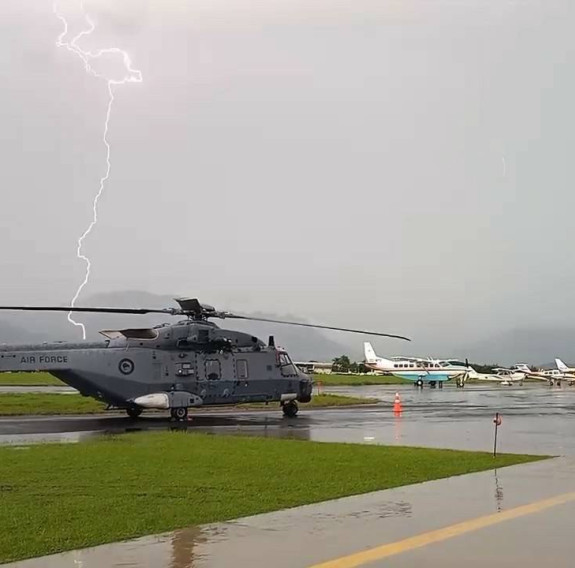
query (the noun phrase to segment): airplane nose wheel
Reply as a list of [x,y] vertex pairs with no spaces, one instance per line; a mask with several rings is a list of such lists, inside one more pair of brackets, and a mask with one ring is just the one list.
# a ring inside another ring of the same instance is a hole
[[175,408],[171,409],[171,418],[177,421],[183,421],[187,420],[188,414],[188,409],[185,407],[177,407],[179,408]]
[[291,418],[295,417],[297,414],[299,409],[296,401],[291,401],[287,402],[282,405],[282,409],[284,416]]

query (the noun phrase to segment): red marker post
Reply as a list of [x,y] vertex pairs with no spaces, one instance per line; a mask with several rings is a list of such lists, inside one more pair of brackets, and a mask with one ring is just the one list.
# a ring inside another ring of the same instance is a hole
[[502,418],[500,414],[498,413],[497,412],[493,421],[495,425],[494,442],[494,447],[493,454],[494,458],[496,457],[497,453],[497,442],[498,428],[501,424],[502,422]]

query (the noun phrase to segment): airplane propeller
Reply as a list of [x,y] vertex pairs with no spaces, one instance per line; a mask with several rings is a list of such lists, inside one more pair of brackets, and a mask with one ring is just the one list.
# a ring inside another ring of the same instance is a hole
[[212,306],[200,303],[198,299],[178,298],[174,300],[179,304],[179,308],[150,309],[146,308],[120,308],[98,307],[44,306],[0,306],[0,310],[25,311],[96,313],[142,315],[154,313],[178,316],[183,315],[195,321],[205,321],[210,318],[231,319],[255,321],[278,324],[330,330],[392,338],[411,341],[409,338],[399,335],[372,331],[338,327],[280,320],[243,315],[225,311],[218,311]]

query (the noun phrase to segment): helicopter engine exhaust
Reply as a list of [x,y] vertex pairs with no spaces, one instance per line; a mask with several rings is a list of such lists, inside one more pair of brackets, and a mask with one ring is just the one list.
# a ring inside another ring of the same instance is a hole
[[169,403],[169,396],[165,393],[155,393],[138,397],[134,399],[134,403],[143,408],[154,409],[166,409],[170,408]]

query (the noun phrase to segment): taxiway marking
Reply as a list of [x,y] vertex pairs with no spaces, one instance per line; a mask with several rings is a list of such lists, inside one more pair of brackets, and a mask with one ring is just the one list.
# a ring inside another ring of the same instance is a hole
[[510,509],[505,511],[476,518],[394,542],[311,566],[310,568],[353,568],[373,562],[455,537],[487,527],[528,515],[540,512],[553,507],[575,501],[575,491]]

